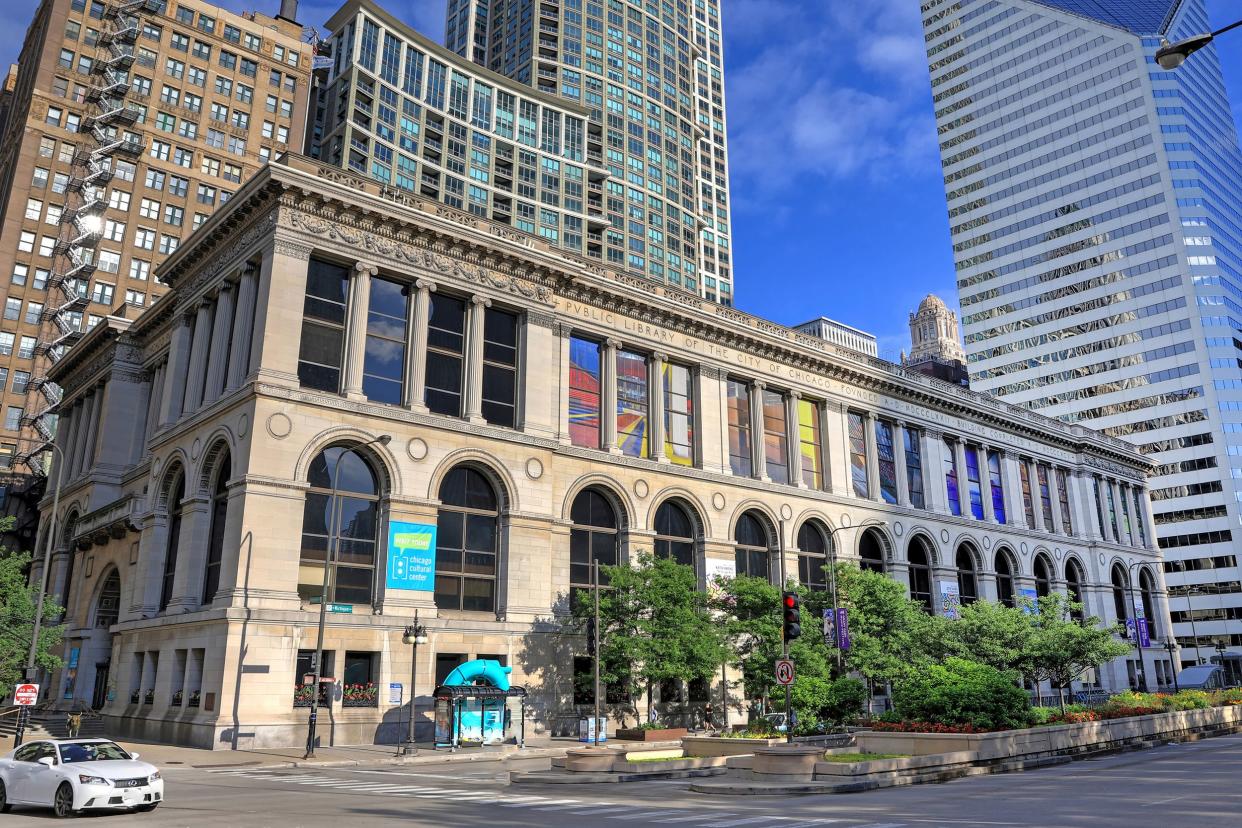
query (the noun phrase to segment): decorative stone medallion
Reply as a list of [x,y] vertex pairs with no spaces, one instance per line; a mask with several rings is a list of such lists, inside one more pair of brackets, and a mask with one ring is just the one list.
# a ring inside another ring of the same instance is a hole
[[249,428],[249,415],[244,413],[239,418],[237,428],[238,437],[244,437],[247,435]]
[[712,497],[712,506],[718,511],[724,510],[726,503],[726,498],[721,492],[715,492]]
[[292,428],[292,421],[285,413],[277,412],[268,417],[266,425],[268,433],[273,437],[277,439],[284,439],[290,435]]
[[790,520],[793,515],[793,510],[789,504],[782,504],[780,511],[780,515],[783,520]]
[[407,453],[413,460],[418,461],[425,459],[428,453],[428,446],[425,440],[418,437],[414,437],[409,440],[407,444]]
[[636,496],[641,499],[645,499],[649,494],[649,485],[644,479],[637,479],[633,485],[633,489]]
[[1060,548],[1055,548],[1054,555],[1057,560],[1062,560],[1064,555],[1064,551]]
[[851,516],[847,513],[843,513],[841,516],[839,525],[843,528],[849,528],[852,524],[852,520]]
[[196,438],[191,445],[190,454],[192,460],[197,461],[201,453],[202,444],[200,438]]
[[992,545],[992,540],[989,535],[982,538],[982,544],[985,549],[990,549]]
[[947,529],[942,529],[940,533],[941,541],[943,543],[948,543],[949,541],[950,535]]
[[540,479],[545,471],[542,463],[539,459],[532,457],[527,460],[525,464],[525,472],[528,477],[533,480]]
[[1023,556],[1028,556],[1028,545],[1024,542],[1020,544],[1020,551]]

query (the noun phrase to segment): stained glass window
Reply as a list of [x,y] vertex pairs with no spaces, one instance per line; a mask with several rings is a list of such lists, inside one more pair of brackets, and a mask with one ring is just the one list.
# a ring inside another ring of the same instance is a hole
[[788,437],[784,395],[779,391],[763,390],[764,439],[766,463],[766,474],[774,483],[789,483]]
[[964,446],[964,451],[971,515],[977,520],[982,520],[984,516],[981,481],[981,471],[979,465],[977,449],[973,446]]
[[869,497],[869,480],[867,464],[866,429],[865,415],[854,412],[848,412],[848,422],[852,486],[855,495],[861,497]]
[[920,433],[918,429],[906,427],[903,432],[906,468],[910,505],[916,508],[925,508],[925,497],[921,451]]
[[[1137,525],[1140,544],[1145,547],[1147,544],[1141,501],[1140,492],[1137,488],[1132,490],[1134,505],[1134,510],[1135,520]],[[1065,521],[1066,531],[1070,532],[1068,517]],[[1068,516],[1068,502],[1066,501],[1064,507]]]
[[1048,532],[1053,530],[1052,506],[1048,466],[1040,463],[1036,469],[1040,495],[1041,511],[1044,527]]
[[680,365],[666,363],[663,368],[664,424],[664,456],[675,464],[690,466],[694,465],[694,441],[692,375],[689,369]]
[[1030,476],[1028,463],[1021,459],[1018,460],[1019,467],[1024,511],[1028,527],[1033,529],[1038,528],[1035,519]]
[[1073,534],[1073,525],[1069,498],[1067,474],[1064,469],[1057,469],[1056,472],[1058,491],[1063,527],[1063,531],[1067,534]]
[[1115,540],[1120,540],[1120,535],[1116,510],[1116,505],[1113,487],[1108,481],[1104,481],[1103,485],[1106,495],[1109,520]]
[[895,449],[893,441],[892,426],[887,422],[876,419],[875,426],[880,488],[882,498],[886,503],[894,504],[898,503]]
[[809,488],[817,490],[823,488],[822,449],[822,441],[820,425],[820,412],[818,403],[806,400],[799,400],[798,408],[799,439],[801,459],[802,481]]
[[570,341],[569,414],[569,429],[572,445],[590,448],[599,448],[601,443],[600,411],[601,407],[601,364],[599,343],[574,337]]
[[994,515],[997,522],[1003,524],[1007,523],[1007,518],[1005,510],[1003,482],[1001,467],[1001,458],[999,452],[989,451],[987,455],[987,459],[990,493],[992,500]]
[[944,471],[947,499],[951,514],[961,516],[961,505],[958,484],[958,474],[954,444],[950,441],[944,440]]
[[635,457],[648,457],[648,380],[646,359],[643,355],[618,349],[616,360],[617,382],[617,435],[619,447],[624,455]]
[[751,448],[751,431],[749,387],[745,383],[735,380],[728,380],[727,386],[730,466],[733,474],[741,476],[753,476]]

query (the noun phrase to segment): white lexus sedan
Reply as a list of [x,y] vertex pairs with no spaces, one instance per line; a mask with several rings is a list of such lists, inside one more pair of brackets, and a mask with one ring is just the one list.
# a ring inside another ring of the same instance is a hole
[[69,817],[82,810],[112,809],[152,810],[163,800],[163,782],[159,770],[148,763],[137,761],[140,755],[128,753],[114,742],[98,739],[30,741],[0,758],[0,811],[8,812],[12,805],[53,807],[57,817]]

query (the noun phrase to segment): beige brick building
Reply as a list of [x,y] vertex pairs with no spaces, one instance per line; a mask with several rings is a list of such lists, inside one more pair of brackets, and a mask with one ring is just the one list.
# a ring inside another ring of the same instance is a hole
[[[158,272],[172,291],[136,320],[117,313],[98,324],[50,373],[65,390],[58,443],[68,457],[49,583],[68,605],[67,668],[46,680],[56,699],[78,699],[101,709],[113,732],[218,748],[302,744],[307,720],[296,696],[315,644],[333,465],[341,458],[340,542],[328,600],[353,611],[328,615],[325,674],[386,691],[345,704],[339,686],[319,726],[326,743],[393,741],[409,708],[388,703],[387,683],[408,681],[411,651],[400,636],[417,609],[431,635],[419,658],[420,724],[427,725],[430,691],[447,670],[469,657],[500,657],[531,692],[529,727],[564,732],[586,708],[573,694],[573,672],[586,668],[579,645],[554,633],[593,558],[629,560],[646,550],[686,562],[699,576],[740,571],[775,577],[781,548],[786,571],[819,588],[826,551],[891,574],[934,612],[955,597],[1013,601],[1026,594],[1068,589],[1106,620],[1143,614],[1152,632],[1142,663],[1150,686],[1170,682],[1167,605],[1144,484],[1149,463],[1124,442],[1042,417],[685,293],[602,267],[498,224],[293,155],[261,169]],[[389,528],[404,521],[438,527],[434,592],[387,588]],[[1095,680],[1111,689],[1139,680],[1134,654],[1102,667]],[[700,699],[679,690],[658,700],[665,718],[683,717]],[[387,433],[388,446],[361,446]]]
[[[16,76],[10,75],[0,157],[0,302],[5,303],[0,325],[0,460],[11,499],[9,512],[20,512],[20,495],[47,470],[43,448],[55,432],[59,389],[46,379],[48,368],[85,332],[122,305],[129,316],[150,305],[165,289],[153,276],[156,267],[274,153],[302,147],[312,60],[311,45],[302,41],[300,24],[258,13],[236,14],[196,0],[44,0],[36,11],[23,44]],[[27,532],[20,525],[15,543],[27,547],[33,535],[33,519]]]

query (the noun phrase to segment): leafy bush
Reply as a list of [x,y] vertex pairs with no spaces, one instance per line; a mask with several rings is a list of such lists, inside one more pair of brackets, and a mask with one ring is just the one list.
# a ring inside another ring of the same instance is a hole
[[920,668],[893,689],[894,708],[906,722],[919,722],[950,726],[969,726],[980,731],[1005,730],[1026,727],[1029,721],[1029,701],[1025,692],[1003,673],[992,667],[957,658],[949,658],[941,665],[930,665]]
[[975,734],[989,732],[988,728],[980,728],[968,723],[964,724],[948,724],[920,721],[882,722],[878,721],[872,724],[875,731],[896,732],[947,734]]
[[860,680],[843,676],[831,682],[828,687],[819,714],[822,719],[835,725],[847,724],[857,719],[867,700],[867,688]]
[[1212,694],[1212,703],[1217,706],[1232,705],[1242,705],[1242,688],[1231,689],[1218,691]]
[[1212,695],[1207,692],[1199,690],[1183,690],[1167,698],[1167,706],[1173,710],[1184,710],[1205,709],[1212,706],[1213,702]]

